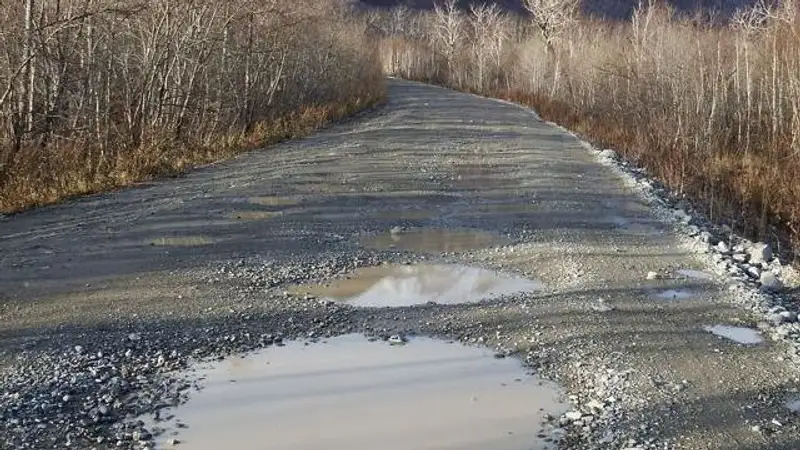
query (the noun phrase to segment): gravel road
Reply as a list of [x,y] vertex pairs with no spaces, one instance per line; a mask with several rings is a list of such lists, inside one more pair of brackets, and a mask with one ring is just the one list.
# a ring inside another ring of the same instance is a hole
[[[386,106],[307,138],[252,153],[175,178],[41,208],[0,220],[0,449],[149,448],[149,433],[133,417],[184,401],[192,385],[173,374],[195,359],[220,357],[301,337],[319,338],[357,332],[376,337],[419,334],[490,346],[502,356],[516,357],[566,388],[573,411],[542,426],[565,449],[673,448],[743,450],[800,448],[800,418],[784,406],[800,389],[792,345],[772,338],[762,317],[742,305],[747,291],[710,265],[711,257],[694,249],[681,227],[667,219],[609,165],[603,164],[573,136],[539,120],[532,112],[512,105],[424,85],[392,80]],[[543,283],[544,290],[470,304],[360,309],[294,292],[290,286],[340,278],[355,268],[384,263],[422,262],[466,264],[528,277]],[[704,325],[761,326],[767,341],[746,347],[706,332]],[[688,268],[712,274],[700,277]]]

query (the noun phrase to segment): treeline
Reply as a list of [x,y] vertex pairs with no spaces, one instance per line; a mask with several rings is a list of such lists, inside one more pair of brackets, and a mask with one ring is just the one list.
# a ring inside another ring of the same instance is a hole
[[334,0],[19,0],[0,3],[0,213],[52,202],[71,195],[108,189],[226,157],[238,151],[304,133],[318,125],[374,103],[384,95],[383,75],[376,49],[367,38],[366,23],[355,19],[350,5]]
[[384,70],[400,77],[437,83],[459,89],[513,100],[536,108],[545,118],[574,129],[601,146],[615,148],[704,210],[711,218],[755,239],[776,243],[784,255],[796,255],[800,244],[800,29],[797,1],[787,0],[780,7],[762,3],[738,12],[724,25],[701,16],[682,16],[660,3],[640,6],[629,22],[613,23],[580,18],[577,0],[525,0],[528,15],[508,14],[494,7],[478,6],[463,11],[452,2],[439,4],[433,13],[400,8],[367,14],[370,27],[380,35]]

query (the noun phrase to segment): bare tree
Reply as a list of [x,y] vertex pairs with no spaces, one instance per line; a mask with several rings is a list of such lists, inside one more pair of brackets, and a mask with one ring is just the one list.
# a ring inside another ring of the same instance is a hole
[[456,56],[460,49],[462,41],[464,18],[462,12],[458,9],[456,0],[445,0],[444,4],[437,2],[434,4],[434,8],[436,20],[434,29],[435,33],[436,42],[446,61],[448,74],[456,75],[455,68],[455,64]]
[[477,74],[476,87],[480,90],[486,89],[486,72],[495,70],[499,68],[503,45],[507,37],[506,19],[495,3],[489,5],[483,4],[470,6],[472,33],[472,49],[476,64]]
[[555,44],[562,35],[575,23],[578,10],[580,4],[580,0],[523,0],[523,7],[532,14],[534,24],[538,29],[549,51],[553,52]]

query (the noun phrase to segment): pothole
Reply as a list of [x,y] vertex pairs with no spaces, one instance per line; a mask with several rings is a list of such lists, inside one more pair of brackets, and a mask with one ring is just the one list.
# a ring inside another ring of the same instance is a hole
[[299,203],[298,199],[292,197],[270,196],[256,196],[247,198],[248,203],[266,206],[286,206],[295,205]]
[[207,245],[214,243],[214,239],[207,236],[196,235],[194,236],[161,237],[153,239],[149,243],[150,245],[155,246],[189,247]]
[[547,414],[558,416],[568,409],[560,401],[562,394],[557,384],[529,375],[514,358],[496,359],[488,349],[451,344],[428,338],[413,338],[404,346],[393,346],[381,341],[371,342],[359,335],[345,335],[312,345],[296,342],[197,368],[197,374],[205,378],[201,392],[192,393],[187,404],[161,412],[161,417],[176,416],[169,421],[157,422],[149,418],[146,423],[156,435],[156,448],[170,448],[177,440],[181,449],[194,450],[233,448],[240,450],[260,450],[266,447],[281,449],[358,449],[416,450],[450,449],[486,448],[497,450],[542,450],[547,448],[544,435],[537,436],[537,428]]
[[693,298],[697,295],[694,291],[687,289],[669,289],[665,290],[652,293],[650,297],[661,300],[683,300]]
[[614,216],[608,219],[608,220],[616,229],[629,234],[643,236],[654,236],[663,234],[663,232],[651,224],[642,223],[627,219],[623,217]]
[[361,244],[366,247],[380,250],[393,249],[398,249],[417,252],[430,253],[459,252],[481,249],[508,244],[508,240],[494,234],[478,230],[464,229],[443,229],[421,228],[423,229],[402,230],[394,229],[382,234],[366,237],[361,240]]
[[297,286],[291,290],[296,293],[309,294],[360,307],[392,307],[416,305],[429,303],[446,304],[471,303],[504,295],[542,290],[544,286],[541,282],[518,277],[507,276],[485,269],[456,265],[390,265],[360,268],[353,272],[347,279],[337,280],[326,284]]
[[760,333],[756,330],[751,328],[722,325],[715,325],[713,326],[705,326],[704,330],[713,334],[733,341],[741,344],[750,345],[761,344],[764,340]]
[[283,215],[283,211],[235,211],[228,214],[228,218],[239,220],[245,220],[249,221],[260,220],[265,220],[275,218]]

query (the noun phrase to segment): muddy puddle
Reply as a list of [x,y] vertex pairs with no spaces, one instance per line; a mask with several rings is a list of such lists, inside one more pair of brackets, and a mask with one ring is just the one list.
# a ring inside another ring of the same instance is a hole
[[204,377],[201,391],[192,393],[187,404],[161,413],[161,417],[175,416],[172,420],[156,422],[150,416],[145,422],[156,435],[156,449],[213,450],[228,448],[240,450],[284,449],[303,450],[409,450],[457,449],[462,450],[542,450],[549,447],[537,434],[545,414],[558,415],[566,411],[558,386],[528,374],[514,358],[496,359],[488,349],[461,346],[426,338],[411,338],[406,345],[393,346],[381,341],[371,342],[359,335],[348,335],[309,345],[296,342],[198,368],[196,373]]
[[228,218],[237,220],[246,221],[266,220],[282,216],[284,212],[280,211],[235,211],[228,214]]
[[517,277],[503,275],[486,269],[456,265],[390,265],[360,268],[352,273],[348,278],[319,285],[295,286],[292,291],[299,294],[309,294],[360,307],[398,307],[431,303],[444,304],[472,303],[504,295],[542,290],[545,286],[538,281]]
[[207,236],[197,235],[193,236],[185,236],[163,237],[155,238],[148,243],[153,246],[182,247],[189,247],[207,245],[214,243],[214,239]]
[[724,325],[704,326],[704,330],[713,334],[735,342],[740,344],[749,345],[753,345],[763,343],[764,339],[757,330],[750,328]]
[[494,234],[478,230],[464,229],[445,229],[422,228],[406,230],[394,229],[378,235],[365,237],[361,240],[361,244],[366,247],[380,250],[395,249],[425,253],[461,252],[499,246],[507,244],[508,240]]
[[249,197],[246,199],[248,203],[259,205],[268,206],[287,206],[296,205],[299,203],[299,199],[292,197],[270,196],[257,196],[253,197]]

